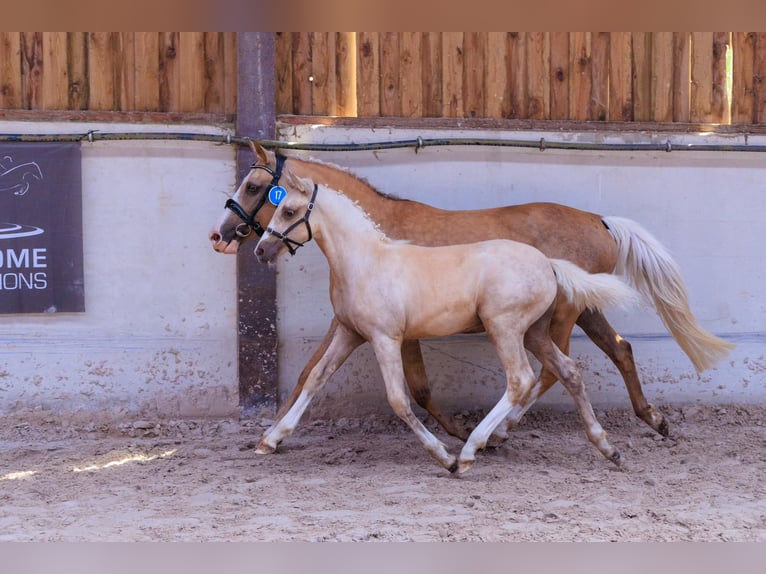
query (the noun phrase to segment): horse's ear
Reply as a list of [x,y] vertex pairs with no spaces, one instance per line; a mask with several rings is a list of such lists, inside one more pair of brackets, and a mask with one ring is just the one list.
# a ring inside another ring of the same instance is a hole
[[314,183],[311,178],[307,177],[308,178],[298,178],[300,185],[302,191],[307,194],[312,192],[314,188]]
[[296,190],[302,193],[307,193],[313,191],[314,183],[310,178],[302,178],[287,170],[286,170],[282,173],[286,183],[291,187],[296,188]]
[[262,165],[270,165],[270,155],[273,156],[273,155],[257,142],[253,140],[249,140],[249,145],[254,154],[256,162],[255,163]]

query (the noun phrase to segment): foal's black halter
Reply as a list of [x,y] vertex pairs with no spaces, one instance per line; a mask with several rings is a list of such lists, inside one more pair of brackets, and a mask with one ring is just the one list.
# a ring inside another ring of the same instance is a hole
[[[313,235],[309,221],[310,215],[313,211],[318,190],[318,185],[315,183],[311,198],[307,206],[306,212],[302,218],[292,224],[283,232],[276,231],[271,226],[267,227],[266,232],[269,233],[279,239],[284,243],[291,255],[295,255],[298,248],[303,246],[312,239]],[[300,224],[305,224],[308,232],[308,238],[303,242],[298,242],[286,236]]]
[[225,204],[225,208],[231,210],[244,221],[235,228],[236,235],[242,238],[247,237],[253,230],[260,238],[264,232],[263,227],[254,219],[265,203],[272,187],[277,186],[282,174],[283,167],[286,160],[285,156],[276,154],[276,171],[266,165],[256,164],[251,164],[250,169],[263,169],[272,175],[272,179],[267,190],[262,195],[252,213],[248,214],[242,206],[233,199],[228,199]]

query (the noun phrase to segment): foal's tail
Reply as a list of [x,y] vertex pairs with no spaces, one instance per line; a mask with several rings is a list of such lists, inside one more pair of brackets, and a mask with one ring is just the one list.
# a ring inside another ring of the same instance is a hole
[[624,218],[609,216],[602,219],[620,248],[615,272],[624,276],[643,296],[648,302],[653,303],[660,317],[676,341],[692,362],[698,372],[702,372],[727,355],[734,345],[708,332],[698,324],[689,307],[686,288],[678,266],[664,246],[646,230],[634,221]]
[[603,273],[591,274],[569,261],[560,259],[551,259],[559,288],[568,301],[578,309],[602,309],[610,307],[630,307],[641,303],[641,298],[635,290],[612,274]]

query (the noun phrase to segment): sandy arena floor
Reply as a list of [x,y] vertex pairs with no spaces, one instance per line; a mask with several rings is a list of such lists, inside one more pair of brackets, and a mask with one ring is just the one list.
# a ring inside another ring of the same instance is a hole
[[[504,446],[479,453],[472,471],[456,479],[429,457],[403,423],[390,417],[328,422],[307,419],[275,455],[258,456],[252,451],[265,422],[252,420],[164,421],[132,421],[119,424],[59,420],[43,414],[7,418],[0,432],[0,541],[290,541],[677,541],[766,541],[766,407],[661,407],[671,423],[671,438],[661,439],[628,411],[596,412],[625,462],[623,471],[612,466],[588,442],[574,412],[532,411]],[[455,453],[461,443],[437,433]]]

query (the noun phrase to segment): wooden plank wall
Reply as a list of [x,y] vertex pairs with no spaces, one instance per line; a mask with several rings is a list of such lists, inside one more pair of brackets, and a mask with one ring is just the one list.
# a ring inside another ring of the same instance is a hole
[[[276,102],[278,114],[321,115],[356,117],[503,118],[542,120],[766,124],[766,32],[663,32],[647,33],[551,32],[352,33],[288,32],[276,34]],[[0,32],[0,110],[58,110],[102,112],[163,112],[221,114],[232,119],[236,111],[236,33],[204,32],[103,33],[99,32]]]
[[233,117],[236,112],[237,67],[236,56],[236,34],[219,32],[133,32],[127,33],[103,32],[0,32],[0,109],[144,112],[183,112],[207,114],[223,114]]
[[364,33],[277,33],[277,112],[282,114],[360,116],[437,117],[475,117],[585,121],[622,121],[739,124],[766,123],[766,33],[710,32],[606,33],[593,32],[509,33],[452,32],[448,33]]

